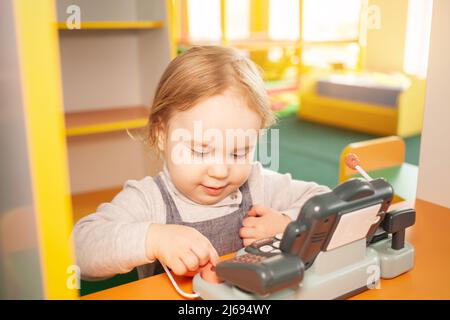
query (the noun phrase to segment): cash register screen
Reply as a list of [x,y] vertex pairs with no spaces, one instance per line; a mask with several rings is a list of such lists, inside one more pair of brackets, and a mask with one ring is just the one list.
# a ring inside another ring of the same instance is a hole
[[381,203],[350,212],[341,215],[338,224],[326,249],[328,251],[360,239],[365,238],[370,228],[374,224],[381,218],[377,215],[381,207]]

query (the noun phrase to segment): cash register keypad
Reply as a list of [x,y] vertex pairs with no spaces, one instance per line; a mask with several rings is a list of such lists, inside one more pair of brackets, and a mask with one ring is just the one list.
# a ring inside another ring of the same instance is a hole
[[281,250],[279,249],[281,240],[282,238],[282,234],[278,234],[274,237],[265,239],[258,240],[254,242],[246,248],[246,251],[253,254],[261,255],[266,256],[270,256],[275,255],[281,253]]

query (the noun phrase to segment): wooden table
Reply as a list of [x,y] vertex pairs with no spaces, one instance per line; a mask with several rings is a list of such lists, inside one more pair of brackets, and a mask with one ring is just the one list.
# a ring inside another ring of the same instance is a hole
[[[381,280],[381,289],[368,290],[350,299],[450,299],[450,208],[446,208],[420,200],[416,200],[416,224],[407,230],[406,237],[407,241],[414,245],[416,252],[414,269],[396,278],[388,280]],[[175,291],[165,273],[81,297],[83,299],[184,299]],[[192,292],[191,278],[181,277],[175,277],[183,291]]]

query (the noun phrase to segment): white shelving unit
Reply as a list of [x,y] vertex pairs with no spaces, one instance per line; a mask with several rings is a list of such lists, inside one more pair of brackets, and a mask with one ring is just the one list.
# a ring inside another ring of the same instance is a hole
[[[138,179],[155,173],[161,168],[161,164],[141,142],[132,140],[126,130],[143,127],[147,121],[148,110],[160,76],[171,59],[171,47],[169,33],[168,9],[166,0],[57,0],[57,6],[61,64],[71,189],[72,194],[78,199],[80,195],[98,194],[101,190],[120,188],[127,179]],[[72,5],[79,5],[81,16],[81,30],[69,30],[66,25],[66,21],[70,14],[65,11]]]

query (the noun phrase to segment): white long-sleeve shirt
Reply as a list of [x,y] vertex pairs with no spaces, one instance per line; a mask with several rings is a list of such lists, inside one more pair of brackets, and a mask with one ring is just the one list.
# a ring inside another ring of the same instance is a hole
[[[146,256],[146,239],[149,228],[152,223],[161,224],[166,224],[166,213],[164,201],[158,188],[152,177],[146,177],[140,180],[128,180],[125,184],[123,190],[118,193],[110,203],[104,203],[99,206],[96,212],[79,220],[73,230],[77,263],[80,268],[83,278],[103,278],[131,271],[134,267],[153,262]],[[281,174],[263,168],[259,162],[255,162],[252,167],[248,182],[250,193],[254,204],[261,204],[282,212],[295,219],[304,203],[312,196],[330,191],[328,187],[319,185],[313,182],[307,182],[292,179],[290,174]],[[229,214],[237,209],[242,200],[242,193],[237,190],[216,204],[210,205],[201,205],[192,201],[179,192],[172,182],[168,172],[165,168],[160,174],[169,191],[183,220],[187,222],[195,222],[209,220]]]

